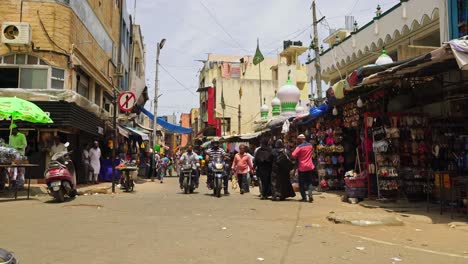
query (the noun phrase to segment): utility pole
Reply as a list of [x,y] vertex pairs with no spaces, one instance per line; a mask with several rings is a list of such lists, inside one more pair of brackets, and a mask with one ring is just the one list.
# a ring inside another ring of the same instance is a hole
[[118,96],[116,88],[114,86],[113,91],[113,102],[112,100],[113,106],[113,130],[112,135],[113,141],[112,139],[113,144],[112,149],[112,193],[115,193],[115,188],[116,168],[115,170],[116,164],[115,165],[116,157],[116,147],[118,146],[117,141],[117,96]]
[[239,104],[238,107],[238,135],[241,135],[241,104]]
[[316,13],[316,5],[315,0],[313,0],[312,3],[313,26],[314,32],[314,36],[313,43],[314,41],[315,62],[316,73],[315,77],[317,89],[317,97],[321,102],[322,98],[322,83],[321,72],[320,55],[320,51],[318,43],[319,43],[318,34],[318,23]]
[[[152,125],[153,131],[153,136],[152,138],[153,140],[152,146],[153,150],[157,142],[157,116],[158,118],[157,112],[158,108],[159,88],[159,80],[158,76],[159,72],[159,63],[160,51],[163,47],[165,43],[166,39],[162,39],[161,42],[157,43],[156,51],[155,80],[155,84],[154,105],[154,113]],[[152,175],[151,180],[154,181],[154,173],[155,169],[151,174]]]

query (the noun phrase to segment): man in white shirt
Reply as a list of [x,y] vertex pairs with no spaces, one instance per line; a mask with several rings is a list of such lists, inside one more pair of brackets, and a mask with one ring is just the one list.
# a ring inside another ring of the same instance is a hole
[[51,148],[51,150],[49,154],[51,158],[52,157],[57,153],[63,152],[67,150],[63,143],[61,141],[60,143],[60,138],[58,135],[54,137],[54,144]]
[[100,161],[101,155],[101,151],[99,147],[99,143],[95,140],[93,146],[89,151],[90,166],[92,169],[92,177],[90,174],[90,183],[91,181],[97,184],[98,180],[98,176],[100,171],[101,165]]

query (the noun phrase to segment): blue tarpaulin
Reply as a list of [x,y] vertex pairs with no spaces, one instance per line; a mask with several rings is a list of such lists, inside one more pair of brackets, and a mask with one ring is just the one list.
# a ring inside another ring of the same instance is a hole
[[313,107],[310,109],[308,117],[303,120],[300,121],[296,124],[300,125],[304,125],[309,123],[316,119],[327,112],[329,109],[329,108],[327,104],[322,104],[317,107]]
[[[179,134],[190,134],[192,133],[192,129],[179,126],[169,123],[162,118],[158,116],[157,120],[157,124],[161,126],[163,129],[168,131],[171,132]],[[154,119],[154,115],[144,108],[140,106],[139,105],[139,109],[152,120]]]

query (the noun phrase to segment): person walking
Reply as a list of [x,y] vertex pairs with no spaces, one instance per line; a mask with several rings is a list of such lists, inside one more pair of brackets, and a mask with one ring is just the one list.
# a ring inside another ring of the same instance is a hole
[[278,139],[275,144],[275,148],[272,152],[273,158],[273,163],[271,177],[272,188],[271,192],[272,192],[273,201],[284,200],[290,197],[295,197],[296,195],[293,189],[290,178],[290,173],[293,167],[293,164],[290,153],[285,149],[282,140]]
[[262,138],[260,147],[256,149],[255,153],[254,162],[257,175],[260,181],[259,187],[260,185],[261,199],[264,200],[268,198],[268,197],[272,195],[271,190],[271,177],[273,162],[273,158],[272,149],[268,145],[268,139]]
[[163,155],[163,158],[161,160],[161,170],[159,179],[161,184],[164,183],[164,177],[166,176],[168,168],[170,161],[170,160],[167,156]]
[[84,172],[84,180],[88,183],[90,176],[90,165],[89,148],[89,144],[83,144],[83,148],[81,157],[82,159],[83,168]]
[[90,175],[89,181],[94,183],[95,184],[99,183],[98,182],[98,176],[100,171],[101,165],[100,161],[101,155],[101,150],[100,150],[98,141],[94,141],[93,146],[89,151],[90,164],[90,168],[92,168],[92,172]]
[[312,194],[313,188],[313,171],[315,167],[312,160],[313,146],[308,142],[307,142],[305,137],[302,133],[297,137],[298,141],[298,145],[292,154],[293,158],[298,160],[298,169],[299,187],[303,202],[307,201],[311,203],[313,202],[313,198]]
[[255,171],[249,155],[247,155],[245,151],[246,149],[245,145],[241,144],[239,147],[239,153],[236,154],[233,161],[232,165],[232,169],[235,174],[237,176],[240,188],[240,194],[244,194],[245,192],[249,192],[249,184],[247,181],[247,177],[246,177],[249,170],[249,167],[252,174]]

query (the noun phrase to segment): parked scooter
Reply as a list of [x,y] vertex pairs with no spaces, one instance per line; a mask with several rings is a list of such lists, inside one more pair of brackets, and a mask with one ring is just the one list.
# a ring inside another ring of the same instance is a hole
[[225,163],[221,157],[214,160],[213,160],[211,165],[213,174],[213,193],[215,197],[221,197],[221,191],[223,187],[223,181],[225,174]]
[[[64,151],[54,154],[49,163],[45,175],[46,183],[48,187],[49,193],[56,201],[60,202],[64,202],[66,196],[72,198],[77,195],[76,184],[76,171],[70,156],[72,152]],[[66,149],[69,145],[68,141],[65,145]]]
[[186,163],[182,165],[183,182],[182,187],[183,185],[184,192],[185,194],[192,193],[193,193],[196,188],[196,184],[194,180],[195,174],[200,166],[198,162],[195,167],[191,164],[190,163]]

